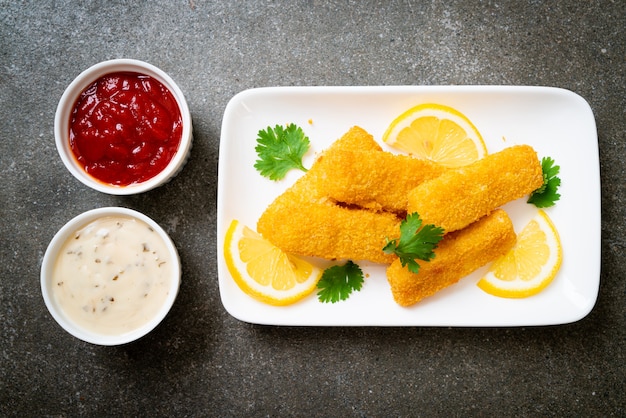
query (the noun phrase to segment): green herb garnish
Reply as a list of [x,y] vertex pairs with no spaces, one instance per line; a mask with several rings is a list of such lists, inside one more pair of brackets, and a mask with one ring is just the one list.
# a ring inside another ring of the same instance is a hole
[[560,167],[554,164],[555,161],[549,157],[544,157],[541,164],[543,175],[543,185],[532,193],[527,202],[534,205],[539,208],[544,208],[553,206],[560,198],[560,194],[556,192],[561,183],[560,178],[556,176],[559,174]]
[[264,176],[274,180],[279,180],[285,177],[286,173],[292,169],[298,169],[306,172],[307,170],[302,163],[302,158],[309,148],[310,144],[309,139],[305,135],[301,128],[292,123],[284,127],[280,125],[276,125],[273,129],[268,126],[266,130],[260,130],[258,133],[256,151],[260,159],[256,161],[254,167]]
[[399,258],[403,267],[407,266],[408,270],[414,273],[418,273],[420,267],[416,260],[429,261],[435,257],[434,249],[436,249],[439,242],[443,237],[444,229],[431,224],[422,226],[422,221],[418,213],[416,212],[408,215],[400,224],[400,238],[392,240],[387,239],[387,243],[383,249],[384,253],[391,254],[395,253]]
[[343,265],[336,265],[328,268],[324,271],[320,280],[316,285],[320,289],[317,294],[319,301],[326,303],[330,302],[333,303],[347,299],[353,291],[359,291],[362,287],[364,280],[364,276],[360,266],[349,260]]

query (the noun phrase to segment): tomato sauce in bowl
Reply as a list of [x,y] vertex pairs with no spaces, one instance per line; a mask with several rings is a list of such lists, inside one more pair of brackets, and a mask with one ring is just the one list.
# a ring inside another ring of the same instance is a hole
[[57,106],[54,123],[55,143],[63,164],[74,177],[86,186],[101,192],[114,195],[128,195],[142,193],[165,184],[178,175],[188,160],[193,140],[193,130],[191,114],[182,91],[169,75],[157,67],[142,61],[131,59],[114,59],[98,63],[81,72],[66,88]]
[[81,93],[74,106],[69,126],[69,139],[72,153],[82,168],[91,176],[101,182],[117,186],[126,186],[147,181],[161,172],[170,162],[180,146],[182,135],[182,119],[181,112],[174,96],[161,82],[150,76],[134,72],[115,72],[101,76]]

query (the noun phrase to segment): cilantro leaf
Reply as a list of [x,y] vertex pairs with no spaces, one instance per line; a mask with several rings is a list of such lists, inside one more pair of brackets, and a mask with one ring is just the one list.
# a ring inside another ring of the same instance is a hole
[[258,132],[257,143],[255,149],[260,159],[256,161],[254,166],[263,176],[268,177],[272,180],[279,180],[285,177],[286,173],[292,169],[299,169],[306,172],[307,170],[302,163],[302,158],[309,148],[310,144],[309,140],[300,127],[292,123],[285,128],[280,125],[276,125],[274,129],[268,126],[266,130],[261,130]]
[[560,178],[556,176],[559,174],[560,166],[554,165],[555,161],[549,157],[544,157],[541,164],[543,175],[543,185],[532,193],[527,202],[534,205],[539,208],[544,208],[553,206],[560,198],[560,194],[556,192],[561,183]]
[[349,260],[343,265],[337,265],[329,267],[324,271],[320,280],[316,285],[320,290],[317,294],[320,302],[330,303],[335,303],[341,300],[346,300],[352,292],[361,290],[364,280],[364,276],[360,266]]
[[387,243],[383,249],[384,253],[391,254],[395,253],[399,258],[403,267],[407,266],[408,270],[414,273],[418,273],[420,267],[416,260],[429,261],[435,257],[434,249],[436,249],[439,242],[443,237],[444,229],[431,224],[422,226],[422,221],[418,213],[417,212],[407,215],[405,220],[400,223],[400,238],[392,240],[387,239]]

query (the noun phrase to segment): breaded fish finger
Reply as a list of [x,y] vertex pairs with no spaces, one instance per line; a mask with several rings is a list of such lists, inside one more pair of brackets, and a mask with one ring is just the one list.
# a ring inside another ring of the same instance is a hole
[[372,135],[362,128],[358,126],[353,126],[341,137],[328,147],[325,153],[337,150],[358,150],[365,151],[369,150],[376,151],[381,151],[382,149],[378,143],[374,139]]
[[336,152],[355,149],[366,151],[382,151],[380,146],[368,132],[357,126],[353,126],[344,135],[332,143],[314,162],[308,172],[299,179],[285,192],[283,196],[279,196],[278,200],[314,201],[319,202],[328,201],[328,204],[334,204],[328,200],[328,197],[317,189],[318,184],[317,177],[326,175],[327,166],[319,164],[324,157],[331,156]]
[[268,240],[286,252],[303,256],[311,256],[332,259],[366,260],[378,263],[391,263],[396,256],[385,254],[382,250],[386,242],[386,237],[396,235],[401,221],[395,216],[388,213],[378,213],[360,209],[351,209],[322,203],[308,202],[301,204],[290,200],[283,201],[278,205],[271,205],[263,214],[257,224],[257,230]]
[[326,168],[318,163],[321,159],[343,149],[355,149],[381,151],[380,147],[369,133],[358,127],[353,127],[339,139],[333,143],[301,178],[271,203],[261,216],[257,223],[257,231],[276,246],[287,252],[305,256],[314,256],[329,259],[367,260],[380,263],[390,263],[395,258],[383,252],[386,237],[397,233],[399,221],[394,215],[376,213],[365,210],[354,210],[338,206],[317,189],[317,177],[324,174]]
[[425,224],[433,224],[444,228],[446,233],[461,229],[506,203],[529,194],[541,186],[543,182],[541,163],[532,147],[525,145],[511,147],[485,157],[467,166],[447,171],[437,178],[425,182],[409,192],[407,213],[418,212]]
[[412,189],[425,181],[438,177],[447,169],[442,166],[427,160],[415,158],[403,155],[396,155],[388,152],[370,151],[337,150],[322,157],[318,163],[321,169],[317,179],[317,189],[323,194],[336,201],[369,209],[389,211],[398,213],[405,212],[407,207],[407,196]]
[[516,236],[511,221],[505,211],[498,209],[480,220],[461,230],[445,235],[435,252],[435,258],[428,262],[420,262],[420,271],[416,274],[408,271],[407,267],[402,267],[400,260],[395,260],[387,269],[387,278],[390,285],[394,300],[401,306],[409,306],[416,303],[457,282],[474,271],[504,254],[515,244]]

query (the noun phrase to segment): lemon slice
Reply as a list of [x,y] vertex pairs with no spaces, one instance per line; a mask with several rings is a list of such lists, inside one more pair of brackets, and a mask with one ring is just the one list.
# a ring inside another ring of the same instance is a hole
[[295,303],[310,294],[315,288],[322,274],[321,269],[297,257],[286,253],[266,240],[256,232],[234,219],[226,232],[224,247],[224,255],[229,272],[242,291],[254,298],[271,305],[280,306]]
[[383,136],[383,141],[389,145],[416,157],[430,160],[447,167],[460,167],[471,163],[485,156],[487,152],[485,144],[479,132],[469,119],[460,112],[450,107],[442,105],[429,103],[416,106],[406,111],[392,121]]
[[483,291],[496,296],[510,298],[522,298],[534,295],[542,291],[552,282],[560,267],[562,260],[562,247],[558,233],[549,217],[543,210],[539,210],[518,235],[516,244],[509,252],[494,262],[487,273],[477,284]]

